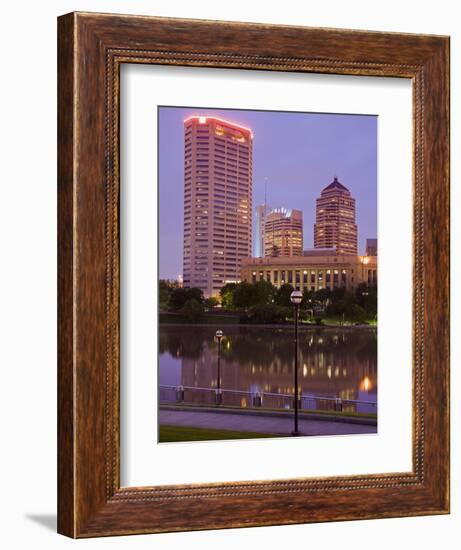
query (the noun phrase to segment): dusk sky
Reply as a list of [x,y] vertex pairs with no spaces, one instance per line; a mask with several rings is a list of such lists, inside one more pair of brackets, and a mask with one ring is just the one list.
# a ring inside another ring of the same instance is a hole
[[196,108],[159,107],[159,279],[176,279],[182,271],[184,157],[184,119],[191,115],[213,115],[253,129],[253,217],[255,206],[264,203],[264,186],[267,177],[267,204],[273,208],[285,207],[303,210],[303,249],[313,248],[313,226],[315,222],[315,201],[323,188],[333,181],[334,176],[349,189],[356,201],[359,255],[364,253],[366,238],[377,238],[377,116],[300,113],[268,111],[251,111]]

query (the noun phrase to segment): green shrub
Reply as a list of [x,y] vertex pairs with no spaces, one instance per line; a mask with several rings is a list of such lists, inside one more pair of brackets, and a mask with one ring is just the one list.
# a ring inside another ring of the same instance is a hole
[[367,319],[367,314],[364,308],[357,304],[352,304],[348,306],[346,313],[349,319],[356,322],[363,322]]
[[191,288],[177,288],[172,291],[170,295],[169,302],[170,308],[175,309],[179,309],[185,306],[186,302],[192,299],[196,300],[199,304],[203,304],[203,293],[201,289],[195,287]]
[[249,314],[248,322],[255,324],[275,324],[284,323],[288,313],[289,313],[289,308],[272,304],[262,304],[251,307]]
[[185,303],[180,312],[189,322],[196,322],[200,320],[203,315],[204,311],[204,307],[199,301],[194,298],[189,298]]
[[205,298],[204,303],[205,307],[211,309],[215,308],[219,303],[219,300],[215,297],[211,297],[206,299]]

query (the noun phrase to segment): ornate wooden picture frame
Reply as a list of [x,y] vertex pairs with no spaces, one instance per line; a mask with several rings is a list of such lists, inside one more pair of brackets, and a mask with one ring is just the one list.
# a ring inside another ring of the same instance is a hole
[[[59,320],[58,333],[58,532],[71,537],[84,537],[390,517],[449,513],[449,278],[449,41],[448,37],[129,16],[73,13],[60,17],[58,23],[58,140]],[[142,487],[120,487],[119,230],[119,84],[121,63],[152,64],[370,76],[404,77],[412,80],[414,113],[413,140],[414,232],[413,285],[413,471],[374,475]]]

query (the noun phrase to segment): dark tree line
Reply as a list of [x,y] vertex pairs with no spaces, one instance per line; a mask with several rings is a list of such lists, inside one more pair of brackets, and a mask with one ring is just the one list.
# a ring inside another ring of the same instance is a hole
[[[290,297],[295,287],[289,284],[284,284],[277,288],[268,281],[259,281],[255,283],[244,282],[236,284],[228,284],[222,287],[220,294],[222,306],[228,309],[244,310],[247,314],[247,320],[261,323],[274,322],[282,322],[294,314]],[[343,287],[332,289],[321,289],[316,291],[304,290],[300,310],[301,318],[314,319],[319,323],[322,317],[338,317],[348,321],[359,322],[375,319],[377,314],[377,287],[362,283],[352,292]]]
[[[220,300],[213,298],[205,299],[200,288],[183,288],[167,281],[159,281],[159,295],[160,309],[181,314],[187,321],[194,322],[200,319],[207,310],[211,310],[220,303],[223,309],[240,312],[240,322],[259,323],[282,323],[293,317],[293,309],[290,298],[294,288],[291,284],[282,284],[279,289],[267,281],[232,283],[224,285],[220,292]],[[360,283],[352,293],[344,287],[329,289],[321,289],[316,291],[304,290],[300,310],[301,319],[312,320],[320,324],[323,317],[336,318],[351,322],[363,322],[376,319],[377,311],[377,286]]]
[[202,291],[198,288],[186,288],[180,287],[176,284],[161,280],[159,283],[159,299],[160,309],[164,311],[171,311],[181,314],[185,320],[192,322],[198,321],[202,316],[205,310],[206,304]]

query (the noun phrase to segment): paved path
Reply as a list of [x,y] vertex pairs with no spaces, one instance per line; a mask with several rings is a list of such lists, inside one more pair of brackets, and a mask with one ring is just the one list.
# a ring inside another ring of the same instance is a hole
[[[233,414],[206,412],[190,410],[185,411],[169,410],[160,410],[159,420],[161,424],[190,427],[221,429],[275,434],[280,435],[284,434],[289,435],[293,429],[293,417],[276,417],[246,414]],[[303,435],[331,435],[364,434],[377,432],[376,426],[321,420],[299,419],[299,429]]]

